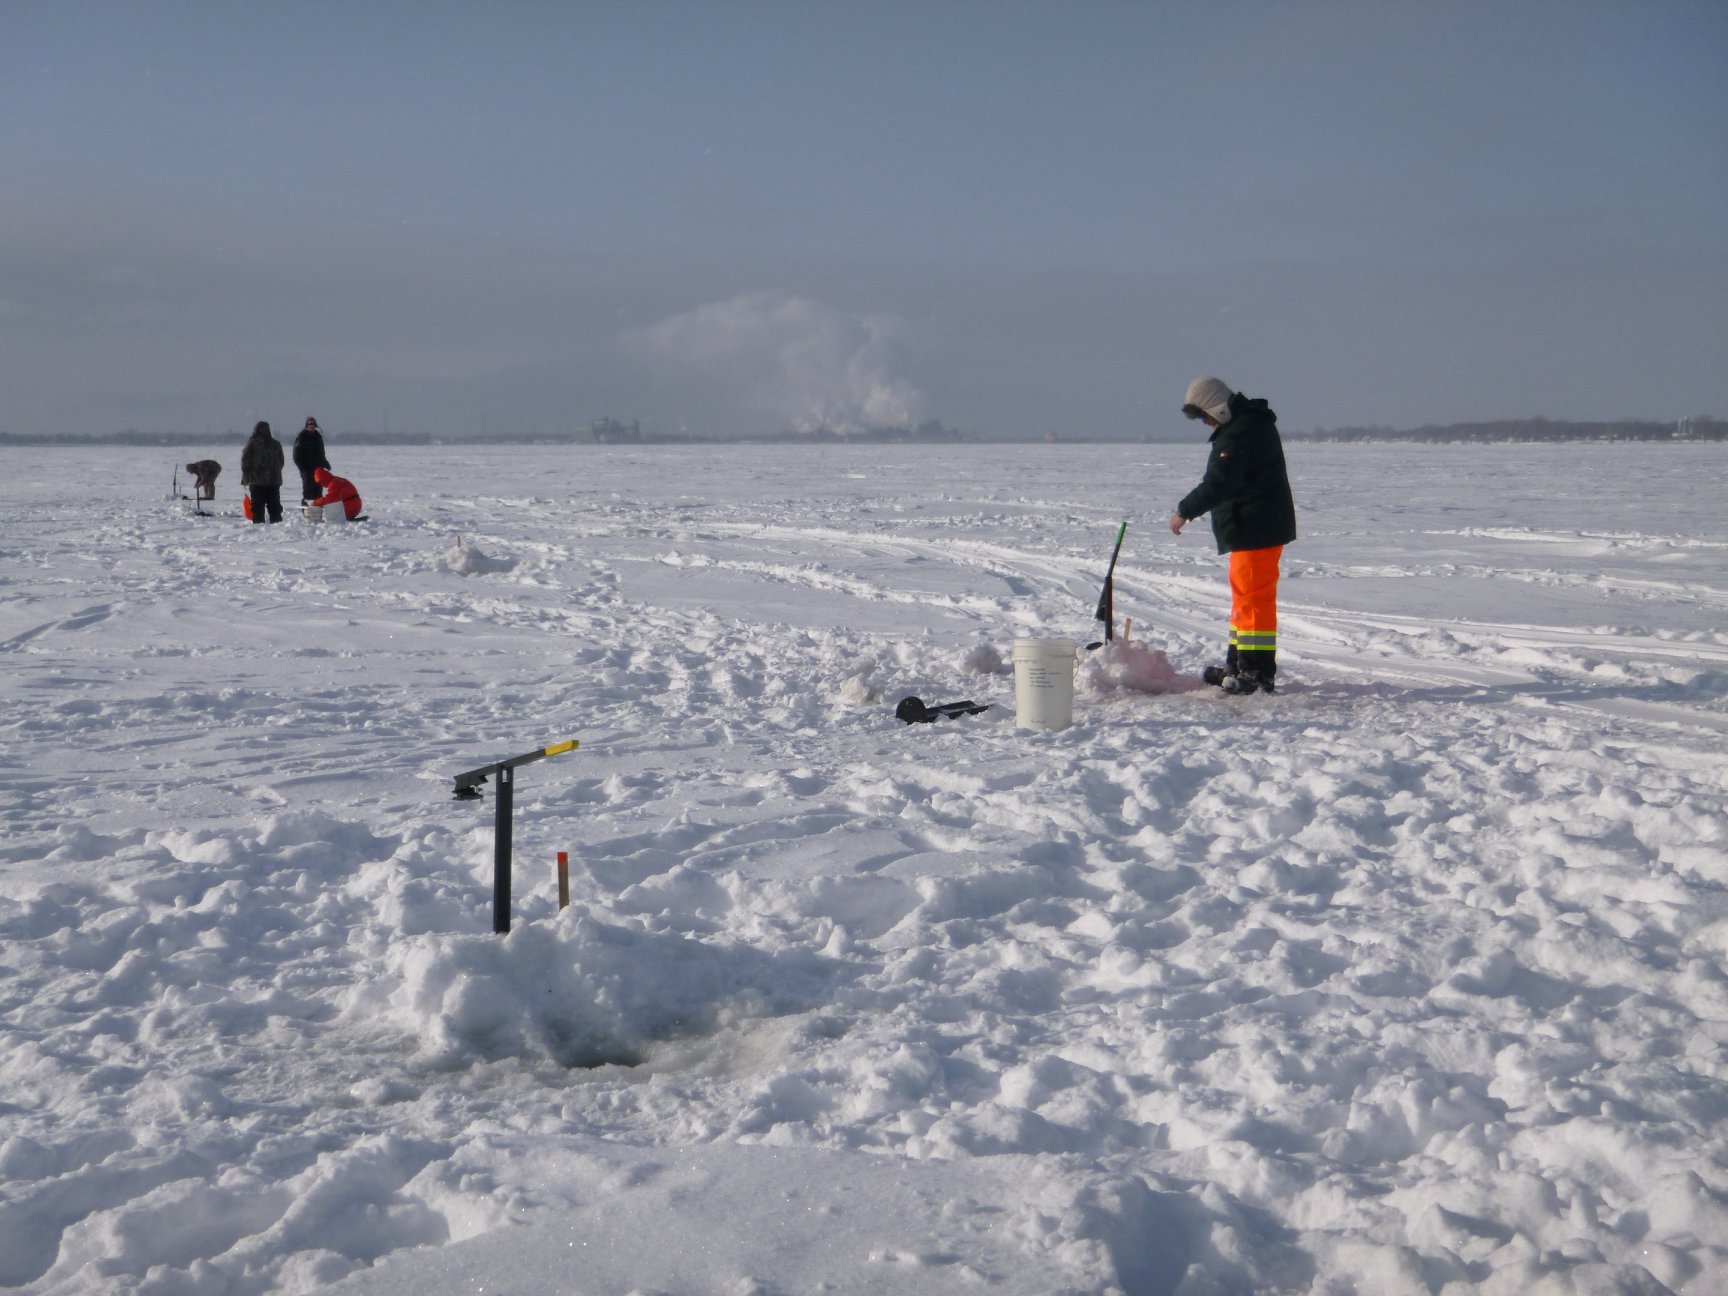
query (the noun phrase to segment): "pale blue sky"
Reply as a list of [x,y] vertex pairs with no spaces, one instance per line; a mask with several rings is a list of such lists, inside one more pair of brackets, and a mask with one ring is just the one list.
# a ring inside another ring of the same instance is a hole
[[715,434],[925,417],[1001,435],[1183,436],[1181,388],[1204,371],[1271,400],[1288,428],[1498,418],[1728,417],[1728,2],[1629,0],[1619,3],[821,3],[89,3],[4,0],[0,8],[0,432],[243,428],[261,416],[291,431],[309,412],[334,429],[558,431],[607,414]]

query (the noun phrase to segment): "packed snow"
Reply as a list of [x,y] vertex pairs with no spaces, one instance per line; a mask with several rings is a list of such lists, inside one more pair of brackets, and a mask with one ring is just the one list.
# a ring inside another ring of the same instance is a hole
[[[677,1296],[854,1293],[1461,1296],[1728,1292],[1728,531],[1721,446],[1289,446],[1303,537],[1285,553],[1278,694],[1235,699],[1196,681],[1225,640],[1226,570],[1201,524],[1174,538],[1163,521],[1203,467],[1204,445],[358,448],[329,435],[331,459],[367,500],[367,523],[251,525],[239,517],[237,448],[0,451],[0,1288],[32,1293]],[[1108,547],[1126,517],[1113,645],[1080,658],[1073,726],[1052,733],[1016,725],[1014,640],[1089,641]],[[480,803],[452,799],[455,774],[574,738],[580,747],[515,771],[513,930],[493,933],[494,780]],[[168,497],[175,461],[225,460],[212,517]],[[893,718],[903,697],[989,704],[983,713],[910,726]],[[558,908],[556,852],[568,852],[572,904]]]

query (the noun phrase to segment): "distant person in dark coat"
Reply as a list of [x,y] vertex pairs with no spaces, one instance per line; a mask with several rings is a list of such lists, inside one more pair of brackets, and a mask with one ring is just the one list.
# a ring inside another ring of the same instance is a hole
[[315,471],[320,468],[331,469],[319,425],[315,418],[308,417],[302,430],[295,439],[292,452],[293,461],[301,477],[303,503],[315,499],[320,493],[314,477]]
[[195,498],[201,500],[213,500],[215,482],[221,471],[221,466],[216,460],[204,459],[186,464],[187,471],[192,474],[194,481]]
[[272,436],[268,422],[259,421],[242,453],[242,484],[250,490],[251,518],[254,523],[281,523],[283,516],[281,493],[285,457],[282,445]]
[[1232,599],[1228,649],[1224,665],[1207,667],[1202,677],[1232,693],[1274,692],[1276,672],[1276,596],[1282,547],[1296,539],[1296,515],[1275,413],[1266,400],[1246,398],[1213,376],[1194,380],[1187,390],[1182,413],[1211,427],[1211,448],[1202,482],[1179,502],[1168,523],[1178,536],[1188,522],[1209,512],[1218,552],[1229,555],[1229,577]]

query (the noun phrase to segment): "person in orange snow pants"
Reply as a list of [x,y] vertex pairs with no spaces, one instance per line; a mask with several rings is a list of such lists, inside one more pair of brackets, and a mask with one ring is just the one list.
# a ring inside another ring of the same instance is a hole
[[1203,481],[1183,498],[1169,520],[1171,531],[1179,536],[1187,522],[1209,513],[1219,553],[1228,554],[1232,605],[1225,665],[1207,667],[1202,677],[1232,693],[1274,692],[1276,672],[1276,593],[1283,547],[1296,538],[1295,510],[1275,413],[1264,399],[1247,399],[1216,378],[1204,377],[1189,384],[1182,413],[1211,427],[1210,452]]

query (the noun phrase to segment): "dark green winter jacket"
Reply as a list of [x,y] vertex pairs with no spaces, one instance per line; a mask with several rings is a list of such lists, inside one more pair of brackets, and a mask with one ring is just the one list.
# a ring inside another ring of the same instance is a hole
[[1212,433],[1211,448],[1203,481],[1178,503],[1177,513],[1190,520],[1209,513],[1219,553],[1258,549],[1288,544],[1296,538],[1295,511],[1275,414],[1266,400],[1235,395],[1229,400],[1231,419]]
[[242,485],[281,486],[285,461],[283,448],[267,430],[255,431],[242,450]]

